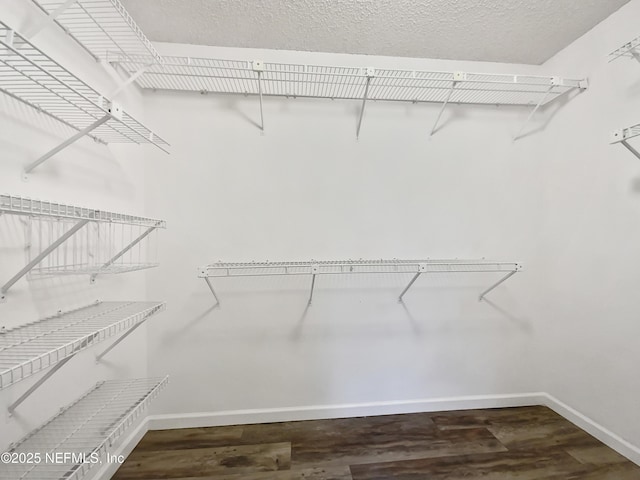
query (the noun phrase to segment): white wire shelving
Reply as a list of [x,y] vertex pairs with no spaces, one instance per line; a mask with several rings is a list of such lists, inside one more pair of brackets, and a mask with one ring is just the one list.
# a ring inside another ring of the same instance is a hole
[[108,52],[116,52],[120,55],[148,55],[152,63],[161,63],[162,59],[153,46],[119,0],[31,0],[46,14],[46,18],[38,25],[38,29],[30,34],[34,35],[49,22],[54,22],[62,28],[97,60],[106,60]]
[[[264,131],[264,119],[262,105],[262,96],[297,97],[360,100],[362,104],[356,132],[359,136],[366,101],[400,101],[416,103],[429,102],[442,104],[442,108],[431,131],[435,132],[442,113],[447,104],[515,105],[533,107],[532,115],[542,106],[574,90],[587,88],[587,80],[545,76],[423,71],[275,63],[259,61],[247,61],[165,56],[163,63],[150,66],[135,80],[142,89],[255,95],[260,97],[261,127]],[[132,76],[152,60],[147,56],[113,54],[108,60]]]
[[28,397],[76,354],[113,336],[120,335],[108,348],[96,356],[97,361],[103,357],[149,318],[165,309],[165,304],[161,302],[97,302],[95,304],[46,318],[0,332],[0,390],[47,369],[47,374],[43,377],[9,407],[10,414]]
[[640,62],[640,36],[628,42],[622,46],[618,48],[609,54],[609,62],[613,61],[619,58],[624,57],[631,59],[634,59]]
[[40,462],[5,463],[0,471],[0,480],[29,479],[66,480],[79,480],[90,476],[94,467],[99,467],[101,462],[106,462],[106,456],[110,453],[116,442],[134,423],[151,402],[168,383],[168,377],[156,378],[106,381],[98,384],[74,403],[63,409],[46,423],[29,434],[10,448],[9,453],[16,454],[16,458],[39,458]]
[[157,246],[154,242],[158,229],[166,228],[166,222],[159,220],[51,202],[35,200],[18,196],[0,195],[0,214],[20,215],[28,217],[25,235],[29,246],[26,265],[0,288],[0,300],[4,300],[9,289],[19,280],[26,275],[68,275],[89,274],[92,282],[99,275],[121,273],[155,267],[159,264],[150,257],[157,255]]
[[0,21],[0,91],[17,100],[59,121],[78,132],[25,167],[25,174],[29,173],[41,164],[84,136],[88,136],[102,143],[120,143],[151,144],[167,152],[168,143],[122,110],[120,106],[110,101],[5,24]]
[[404,296],[420,275],[436,273],[504,273],[502,277],[479,295],[479,300],[483,300],[484,296],[522,269],[521,264],[514,262],[497,262],[482,260],[434,260],[430,259],[422,260],[361,260],[282,262],[253,262],[227,263],[219,262],[199,268],[198,276],[205,280],[218,305],[220,301],[209,278],[229,277],[300,275],[311,275],[310,293],[307,305],[311,305],[317,275],[362,274],[413,274],[411,280],[399,296],[401,302]]
[[613,144],[621,144],[635,156],[640,159],[640,152],[627,142],[632,138],[640,136],[640,124],[638,124],[625,128],[616,130],[612,133],[610,143]]

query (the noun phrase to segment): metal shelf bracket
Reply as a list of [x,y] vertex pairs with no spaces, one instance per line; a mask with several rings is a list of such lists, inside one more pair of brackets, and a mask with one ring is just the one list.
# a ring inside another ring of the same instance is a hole
[[49,151],[27,166],[24,170],[23,175],[26,180],[28,174],[41,164],[81,138],[87,135],[94,130],[108,121],[113,118],[118,119],[122,119],[122,108],[114,104],[113,103],[107,114],[97,120],[68,139]]
[[257,73],[259,94],[260,114],[261,123],[260,126],[261,131],[264,133],[264,126],[263,103],[263,84],[262,75],[264,71],[265,67],[264,62],[260,60],[253,61],[251,66],[253,71]]
[[558,77],[551,77],[551,83],[545,93],[538,102],[532,110],[525,121],[522,125],[518,132],[513,139],[514,141],[520,138],[523,132],[528,124],[540,107],[545,102],[547,98],[552,92],[555,87],[561,84],[561,79]]
[[434,134],[436,130],[441,117],[447,105],[448,104],[456,86],[460,82],[466,80],[466,74],[463,72],[455,72],[453,75],[453,79],[452,84],[448,92],[444,102],[438,114],[431,131],[430,136]]
[[311,306],[312,302],[315,284],[316,276],[319,272],[319,268],[318,264],[314,264],[311,266],[312,278],[310,290],[310,293],[308,301],[308,306]]
[[[102,266],[100,270],[104,270],[113,264],[135,246],[160,226],[159,223],[158,225],[147,228],[143,233],[131,242],[125,247],[121,250]],[[93,273],[90,277],[90,283],[95,283],[96,278],[101,272],[96,272],[98,273]]]
[[0,300],[3,301],[6,299],[6,294],[10,288],[33,268],[56,249],[74,235],[74,234],[92,220],[88,219],[83,219],[79,221],[64,234],[48,247],[45,249],[24,267],[0,288]]
[[632,127],[617,130],[612,133],[610,141],[611,144],[618,143],[622,145],[628,150],[636,157],[640,160],[640,152],[634,147],[627,142],[632,137],[640,135],[640,124]]
[[486,295],[508,279],[515,274],[520,270],[520,269],[519,265],[516,270],[513,271],[508,273],[495,283],[484,291],[479,295],[479,301],[482,301]]
[[421,263],[418,267],[418,271],[413,277],[405,288],[399,296],[398,302],[403,302],[403,297],[419,277],[422,273],[426,272],[426,265]]
[[368,96],[370,84],[372,79],[375,75],[375,69],[371,67],[367,67],[365,70],[366,81],[365,86],[359,118],[357,126],[356,137],[358,140],[360,134],[361,126]]

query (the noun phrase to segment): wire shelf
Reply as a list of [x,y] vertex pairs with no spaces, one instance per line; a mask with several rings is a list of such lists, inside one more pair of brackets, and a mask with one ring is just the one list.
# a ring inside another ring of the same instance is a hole
[[108,52],[116,52],[121,55],[148,55],[154,63],[161,63],[162,59],[153,46],[119,0],[77,0],[70,4],[65,0],[32,0],[36,4],[96,59],[105,60]]
[[[101,95],[95,90],[0,21],[0,91],[52,117],[79,132],[88,131],[85,134],[103,143],[121,143],[152,144],[166,152],[168,143]],[[105,123],[95,126],[97,122],[106,117]]]
[[283,262],[272,262],[214,263],[199,269],[199,277],[203,278],[214,277],[248,276],[289,275],[338,274],[391,273],[414,273],[418,272],[429,273],[482,272],[508,272],[520,270],[521,266],[514,262],[493,262],[481,260],[395,260],[359,260],[325,261]]
[[34,276],[51,276],[74,275],[91,275],[118,274],[131,272],[158,267],[160,263],[121,263],[123,264],[112,265],[105,267],[98,265],[67,265],[51,266],[35,267],[31,270],[30,274]]
[[106,381],[99,383],[77,401],[64,409],[42,426],[31,433],[11,448],[10,452],[34,454],[40,454],[41,463],[21,464],[4,464],[0,474],[2,480],[30,479],[51,480],[79,480],[86,477],[91,471],[110,451],[114,444],[135,421],[168,382],[168,377],[160,378]]
[[640,36],[628,42],[624,45],[618,48],[609,54],[609,62],[617,59],[621,57],[634,58],[640,61],[640,54],[637,50],[640,46]]
[[[151,66],[136,81],[142,88],[149,89],[260,95],[259,77],[262,84],[262,96],[304,97],[340,99],[363,99],[368,84],[367,99],[380,100],[418,102],[445,102],[450,94],[448,102],[466,104],[543,105],[575,88],[583,88],[582,80],[566,79],[555,77],[400,70],[294,64],[250,62],[245,61],[179,57],[164,57],[164,64]],[[131,75],[152,61],[148,56],[128,55],[110,55],[109,60],[119,65]],[[449,92],[455,82],[454,91]]]
[[21,326],[4,331],[0,336],[0,390],[56,364],[66,358],[122,332],[144,321],[149,317],[165,309],[165,304],[160,302],[100,302],[95,304],[46,318]]
[[0,195],[0,213],[23,215],[34,217],[64,218],[78,220],[88,219],[94,222],[119,223],[119,224],[136,225],[159,228],[166,228],[166,222],[159,220],[142,217],[123,214],[52,202],[36,200],[20,196]]

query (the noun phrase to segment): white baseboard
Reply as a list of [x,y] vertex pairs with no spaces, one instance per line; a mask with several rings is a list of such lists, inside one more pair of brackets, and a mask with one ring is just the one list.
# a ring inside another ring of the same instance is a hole
[[315,406],[241,410],[180,414],[157,415],[148,417],[150,430],[172,429],[274,422],[340,418],[409,413],[524,406],[542,405],[546,398],[545,393],[526,393],[520,394],[470,396],[428,399]]
[[632,444],[591,419],[583,414],[550,395],[545,393],[544,395],[545,401],[543,404],[574,424],[587,432],[611,448],[627,458],[636,464],[640,466],[640,448]]
[[[640,465],[640,449],[554,397],[544,392],[534,392],[521,394],[489,395],[453,397],[444,398],[334,405],[237,410],[180,414],[152,415],[143,420],[133,433],[123,442],[114,454],[127,457],[148,430],[155,430],[233,425],[290,421],[341,418],[408,413],[412,413],[544,405],[595,437],[633,462]],[[108,480],[120,465],[109,464],[102,467],[94,478],[98,480]]]

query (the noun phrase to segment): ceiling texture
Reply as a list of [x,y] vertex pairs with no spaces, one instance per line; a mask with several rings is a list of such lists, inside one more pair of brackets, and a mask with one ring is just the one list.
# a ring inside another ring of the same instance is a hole
[[511,63],[541,64],[630,0],[121,0],[149,38],[154,41],[230,47],[241,47],[459,60],[470,60]]

